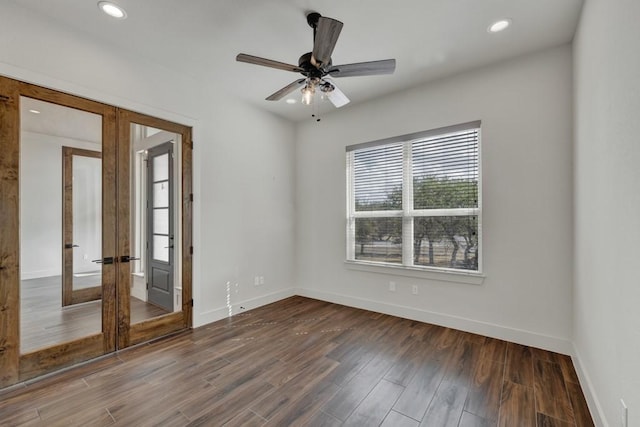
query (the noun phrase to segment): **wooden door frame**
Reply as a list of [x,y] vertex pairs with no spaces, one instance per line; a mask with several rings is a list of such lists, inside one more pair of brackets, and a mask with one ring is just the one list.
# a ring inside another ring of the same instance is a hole
[[0,76],[0,150],[3,154],[0,161],[0,213],[2,232],[0,243],[0,319],[0,387],[8,386],[33,377],[114,351],[116,347],[115,296],[116,265],[103,265],[102,332],[82,338],[20,355],[20,276],[19,255],[20,251],[19,218],[20,97],[23,96],[92,113],[102,116],[103,166],[102,186],[103,210],[103,231],[102,256],[115,256],[116,240],[116,108],[105,104],[35,85]]
[[[0,192],[0,389],[4,387],[123,348],[192,327],[192,260],[193,256],[192,129],[189,127],[43,87],[0,76]],[[20,353],[20,219],[20,100],[22,96],[97,114],[102,116],[102,153],[103,165],[102,186],[103,226],[102,257],[113,257],[114,264],[102,264],[102,332],[79,339],[23,354]],[[182,311],[151,319],[130,326],[129,287],[129,263],[119,262],[120,258],[129,254],[129,219],[130,123],[135,123],[166,130],[181,135],[182,159],[182,260]]]
[[80,156],[94,158],[102,158],[102,152],[63,146],[62,149],[62,166],[63,186],[62,209],[63,213],[62,230],[62,298],[62,305],[66,306],[100,299],[102,295],[102,286],[87,288],[76,290],[73,289],[73,247],[68,247],[74,243],[73,228],[73,156]]
[[118,348],[121,349],[181,330],[190,328],[192,324],[192,260],[193,256],[192,235],[193,216],[192,207],[193,203],[192,174],[192,152],[193,148],[191,127],[123,109],[117,109],[118,127],[118,223],[126,225],[119,227],[117,254],[130,255],[130,238],[131,192],[130,185],[131,127],[133,123],[159,129],[181,135],[182,171],[181,175],[182,201],[182,260],[182,311],[168,314],[130,325],[130,285],[131,275],[129,263],[118,263],[118,304],[120,308],[118,315]]

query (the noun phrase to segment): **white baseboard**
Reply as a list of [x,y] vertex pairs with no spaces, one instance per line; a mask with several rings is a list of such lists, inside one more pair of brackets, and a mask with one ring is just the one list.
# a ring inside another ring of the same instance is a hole
[[52,269],[48,270],[44,270],[25,272],[21,272],[21,280],[26,280],[38,278],[48,277],[55,276],[59,276],[62,274],[60,269]]
[[572,345],[568,340],[556,337],[539,334],[532,332],[446,314],[423,310],[355,297],[301,288],[296,289],[298,295],[348,306],[377,312],[455,329],[529,346],[543,349],[567,355],[571,355],[573,351]]
[[200,313],[196,313],[194,317],[194,327],[200,326],[220,320],[241,312],[259,307],[272,303],[297,295],[297,288],[288,288],[279,291],[233,304],[230,306],[225,306]]
[[581,386],[595,425],[601,427],[610,427],[606,420],[602,407],[595,391],[596,390],[586,370],[577,347],[573,344],[572,360],[578,376]]

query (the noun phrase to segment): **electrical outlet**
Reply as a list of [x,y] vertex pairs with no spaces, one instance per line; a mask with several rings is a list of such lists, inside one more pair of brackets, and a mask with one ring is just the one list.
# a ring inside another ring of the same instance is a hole
[[265,280],[264,276],[260,276],[259,279],[259,283],[260,285],[264,285],[265,284]]
[[412,294],[414,295],[418,295],[418,287],[417,285],[413,285],[412,288]]
[[83,260],[88,260],[88,254],[84,254],[83,256]]
[[254,276],[254,286],[259,286],[260,282],[260,280],[259,276]]
[[390,281],[389,284],[389,291],[391,292],[395,292],[396,290],[396,283],[392,281]]
[[623,399],[620,399],[620,405],[621,403],[620,412],[620,426],[623,427],[628,427],[628,409]]

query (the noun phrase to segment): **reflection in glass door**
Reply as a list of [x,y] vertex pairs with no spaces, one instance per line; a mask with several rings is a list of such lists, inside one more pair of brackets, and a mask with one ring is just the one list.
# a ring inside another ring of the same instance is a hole
[[120,165],[127,165],[131,170],[120,168],[119,197],[119,224],[129,224],[128,229],[120,228],[119,233],[119,252],[128,255],[120,259],[118,279],[119,306],[125,308],[118,325],[118,345],[122,348],[190,327],[191,323],[191,194],[190,164],[191,158],[190,129],[184,126],[132,112],[121,110],[119,115],[120,131],[120,148],[128,153],[128,161],[121,160]]
[[20,241],[21,252],[20,275],[20,350],[22,354],[102,333],[102,302],[100,298],[102,291],[101,268],[90,261],[102,257],[102,119],[100,115],[23,96],[20,98],[21,108],[20,157]]
[[147,174],[148,188],[153,188],[148,196],[149,200],[147,204],[148,240],[147,260],[148,272],[147,278],[148,290],[148,301],[168,312],[172,312],[174,308],[174,237],[174,228],[173,214],[175,202],[173,192],[174,184],[173,169],[173,150],[174,140],[167,142],[149,149],[147,153]]
[[81,149],[66,146],[62,148],[63,156],[62,174],[63,178],[63,195],[62,202],[63,222],[63,238],[62,305],[66,306],[101,299],[102,281],[102,198],[102,171],[101,152]]

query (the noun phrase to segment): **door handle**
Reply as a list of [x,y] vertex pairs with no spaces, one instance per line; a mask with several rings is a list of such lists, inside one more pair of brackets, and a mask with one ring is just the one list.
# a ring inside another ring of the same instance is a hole
[[92,262],[99,264],[113,264],[114,262],[114,258],[112,257],[105,257],[104,259],[100,259],[92,260]]
[[139,260],[141,259],[139,258],[131,257],[127,255],[128,256],[121,256],[120,258],[120,262],[125,263],[130,261]]
[[68,243],[66,245],[65,243],[65,248],[68,249],[76,247],[79,247],[79,245]]

